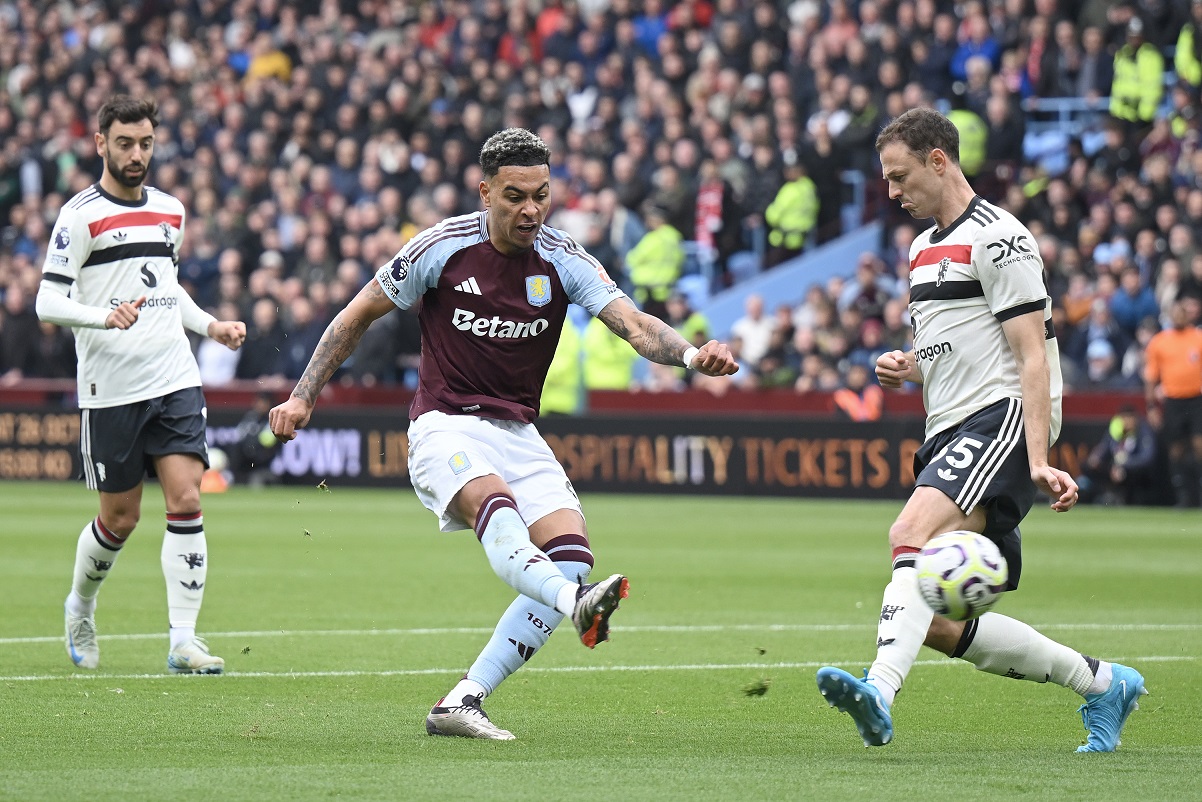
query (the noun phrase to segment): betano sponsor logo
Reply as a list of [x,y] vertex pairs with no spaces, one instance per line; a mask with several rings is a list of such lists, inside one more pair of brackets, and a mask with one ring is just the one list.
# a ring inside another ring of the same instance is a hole
[[925,347],[916,349],[914,352],[915,359],[922,360],[932,360],[939,355],[952,353],[953,349],[950,342],[945,341],[940,343]]
[[504,320],[496,316],[489,318],[475,315],[472,311],[455,308],[453,315],[453,325],[459,330],[469,332],[477,336],[504,339],[518,339],[537,336],[549,328],[549,322],[541,317],[529,322],[519,322]]

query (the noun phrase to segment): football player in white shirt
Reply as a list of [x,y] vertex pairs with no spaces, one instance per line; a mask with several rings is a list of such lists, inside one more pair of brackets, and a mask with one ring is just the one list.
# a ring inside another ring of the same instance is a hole
[[878,358],[876,372],[884,388],[899,388],[907,381],[923,384],[927,416],[926,441],[915,457],[916,488],[888,533],[893,557],[892,581],[886,587],[878,625],[877,656],[863,680],[832,666],[817,672],[818,688],[828,703],[851,715],[866,745],[882,746],[893,738],[892,704],[923,644],[999,676],[1064,685],[1085,698],[1081,711],[1089,739],[1078,751],[1114,751],[1124,723],[1145,690],[1143,677],[1134,669],[1089,657],[1051,640],[1021,621],[991,611],[970,621],[953,621],[934,614],[919,592],[914,556],[936,535],[961,529],[982,533],[997,544],[1010,566],[1008,589],[1017,587],[1021,565],[1019,523],[1034,503],[1037,488],[1051,497],[1054,511],[1068,512],[1077,502],[1077,486],[1068,474],[1047,464],[1048,449],[1060,428],[1060,370],[1042,263],[1029,231],[1008,213],[977,196],[960,169],[958,129],[938,112],[919,108],[903,113],[881,132],[876,142],[890,196],[916,219],[934,218],[935,224],[911,245],[911,314],[915,329],[915,350],[889,352]]
[[149,472],[160,479],[166,506],[166,529],[161,554],[171,626],[167,669],[175,673],[220,674],[225,664],[194,634],[206,579],[208,557],[200,504],[200,482],[207,465],[205,406],[199,372],[185,333],[185,327],[237,350],[246,336],[242,321],[219,321],[199,308],[177,281],[178,246],[182,241],[185,209],[178,199],[144,184],[153,151],[158,104],[118,94],[101,106],[95,144],[105,166],[99,181],[64,204],[52,234],[36,305],[40,319],[73,328],[77,342],[82,464],[89,488],[99,491],[99,515],[84,527],[78,540],[72,588],[65,604],[66,648],[74,665],[95,669],[99,661],[94,613],[98,591],[139,519],[144,477]]

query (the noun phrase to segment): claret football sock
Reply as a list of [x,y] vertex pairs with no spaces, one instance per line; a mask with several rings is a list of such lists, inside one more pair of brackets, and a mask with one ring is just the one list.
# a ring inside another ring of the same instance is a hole
[[517,509],[513,499],[503,494],[495,494],[485,500],[478,513],[475,530],[495,573],[513,589],[550,607],[556,607],[561,591],[575,588],[576,583],[570,581],[547,555],[530,541],[529,532]]
[[1050,682],[1067,687],[1082,695],[1099,691],[1092,690],[1095,685],[1102,685],[1101,690],[1109,686],[1110,664],[1087,657],[1068,647],[1051,640],[1028,625],[1010,617],[991,612],[969,623],[953,657],[959,657],[973,664],[978,670],[1006,677],[1043,683]]
[[914,558],[918,550],[908,547],[900,547],[894,551],[894,568],[891,582],[885,588],[878,628],[877,655],[868,673],[868,680],[880,690],[886,705],[892,706],[896,694],[900,689],[924,642],[934,614],[922,597],[918,587]]

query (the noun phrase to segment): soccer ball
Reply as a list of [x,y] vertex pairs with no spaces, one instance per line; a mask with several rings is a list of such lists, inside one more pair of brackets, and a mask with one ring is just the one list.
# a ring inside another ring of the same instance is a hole
[[978,533],[967,531],[953,531],[932,538],[917,556],[916,561],[919,589],[926,603],[939,615],[956,620],[976,619],[991,608],[1005,589],[1008,577],[1008,568],[1005,560],[994,543]]

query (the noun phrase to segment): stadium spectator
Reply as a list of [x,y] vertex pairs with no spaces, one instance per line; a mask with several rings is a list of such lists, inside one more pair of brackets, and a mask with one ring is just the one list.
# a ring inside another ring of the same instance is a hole
[[[1008,558],[1008,588],[1017,588],[1020,544],[1017,527],[1040,490],[1051,497],[1053,510],[1068,511],[1077,503],[1077,488],[1070,475],[1047,464],[1047,453],[1060,428],[1060,383],[1056,339],[1046,339],[1048,301],[1042,263],[1034,252],[1002,270],[994,268],[980,245],[1000,236],[1034,238],[1019,222],[977,196],[957,165],[957,129],[937,112],[914,108],[891,122],[876,140],[890,197],[902,203],[916,220],[933,217],[936,223],[914,242],[913,306],[920,320],[913,352],[882,355],[875,369],[882,386],[895,388],[907,381],[922,382],[927,410],[927,439],[915,456],[916,488],[888,534],[893,556],[893,580],[886,586],[877,635],[877,657],[863,680],[832,666],[818,670],[817,685],[828,703],[851,715],[865,744],[881,746],[893,739],[892,702],[924,644],[999,676],[1053,682],[1070,688],[1085,698],[1082,716],[1090,737],[1080,751],[1114,751],[1126,714],[1143,690],[1143,678],[1133,669],[1097,660],[1054,642],[1017,620],[990,611],[969,623],[935,616],[919,592],[914,556],[936,534],[960,530],[979,532],[993,540]],[[987,478],[972,468],[976,450],[1011,441],[1017,444]],[[968,280],[980,281],[980,296],[965,300],[955,289]],[[940,254],[955,246],[972,252],[954,267]],[[995,352],[992,366],[980,358],[987,351]],[[1019,414],[1021,425],[1009,424]],[[952,340],[961,347],[944,348]]]
[[1133,338],[1136,328],[1143,319],[1150,316],[1155,318],[1159,313],[1159,306],[1152,288],[1143,283],[1139,268],[1131,264],[1123,270],[1119,278],[1119,289],[1110,299],[1110,309],[1114,320],[1129,338]]
[[628,390],[634,388],[633,373],[637,357],[619,336],[615,335],[599,318],[593,318],[587,323],[582,337],[583,369],[583,383],[586,390]]
[[593,562],[581,506],[561,465],[532,425],[558,339],[538,338],[541,333],[559,334],[571,302],[576,302],[646,358],[721,377],[739,370],[726,346],[712,340],[697,350],[661,321],[639,311],[608,278],[603,268],[563,233],[543,225],[551,205],[551,149],[529,130],[509,127],[487,140],[480,153],[482,211],[447,219],[409,241],[330,324],[289,399],[270,412],[272,431],[286,441],[308,423],[320,391],[357,346],[370,323],[395,309],[417,307],[424,335],[419,384],[410,411],[410,474],[419,497],[447,532],[473,527],[495,573],[520,594],[500,620],[492,638],[462,680],[432,708],[425,722],[429,734],[507,740],[514,734],[493,725],[480,704],[540,647],[563,617],[570,616],[583,643],[591,648],[608,638],[609,618],[627,592],[628,580],[619,573],[594,584],[585,583]]
[[1183,25],[1177,38],[1174,53],[1174,67],[1178,79],[1191,89],[1196,98],[1202,83],[1202,0],[1193,0],[1190,4],[1190,15],[1188,21]]
[[769,249],[764,266],[772,267],[799,255],[802,249],[811,238],[818,219],[819,201],[817,190],[813,180],[807,175],[805,164],[794,156],[792,161],[787,161],[784,174],[785,182],[780,188],[775,198],[765,211],[764,218],[767,225]]
[[3,298],[3,305],[0,309],[0,384],[14,383],[24,377],[37,375],[41,344],[41,329],[32,305],[27,299],[23,286],[15,284],[9,287]]
[[581,364],[582,337],[570,316],[565,319],[556,349],[548,370],[540,400],[540,416],[578,414],[582,408],[583,378]]
[[1085,470],[1077,479],[1082,503],[1096,503],[1106,505],[1146,505],[1159,501],[1157,489],[1161,483],[1157,481],[1158,451],[1155,434],[1146,420],[1142,420],[1133,406],[1125,404],[1110,422],[1103,437],[1090,452],[1085,462]]
[[[79,533],[71,590],[65,602],[66,647],[75,666],[95,670],[99,662],[95,612],[97,594],[139,519],[144,478],[148,471],[157,476],[163,490],[167,519],[160,560],[166,582],[170,639],[167,666],[172,673],[221,674],[225,664],[194,634],[207,575],[207,549],[200,502],[200,482],[208,461],[204,401],[197,364],[190,351],[184,327],[237,350],[245,338],[245,326],[239,321],[220,321],[204,311],[176,284],[177,248],[183,240],[184,209],[178,198],[144,187],[153,153],[159,107],[153,102],[117,94],[99,108],[95,147],[104,164],[100,179],[68,200],[58,215],[37,298],[37,315],[44,321],[73,328],[79,345],[78,400],[82,408],[81,449],[89,489],[99,491],[99,515]],[[132,256],[121,247],[127,240],[140,246]]]
[[875,319],[883,322],[885,307],[891,296],[882,284],[881,272],[884,266],[876,255],[868,252],[861,254],[858,260],[854,280],[847,283],[837,302],[839,310],[854,309],[865,319]]
[[1132,17],[1126,28],[1126,41],[1115,53],[1110,105],[1110,115],[1127,123],[1127,135],[1134,137],[1141,136],[1151,125],[1163,94],[1164,60],[1157,47],[1146,39],[1144,22],[1138,17]]
[[964,81],[968,78],[967,65],[970,59],[976,56],[983,56],[995,71],[1000,65],[1002,51],[992,33],[988,18],[979,6],[967,6],[965,18],[961,26],[962,34],[960,44],[954,54],[949,67],[952,78],[959,81]]
[[764,301],[762,296],[754,293],[748,295],[744,302],[744,315],[731,326],[731,337],[739,341],[739,350],[742,360],[753,369],[769,348],[772,332],[776,325],[775,319],[764,314]]
[[647,222],[648,230],[635,246],[626,254],[625,263],[629,279],[634,288],[634,299],[645,312],[661,318],[666,313],[665,304],[681,274],[685,258],[681,232],[668,222],[666,209],[651,203],[644,204],[643,219]]
[[1107,339],[1101,338],[1090,342],[1086,350],[1085,365],[1086,369],[1082,380],[1071,385],[1075,390],[1093,392],[1121,389],[1125,386],[1132,386],[1121,372],[1119,360],[1120,355]]
[[883,393],[879,385],[870,379],[871,375],[867,366],[854,362],[848,368],[845,380],[845,386],[835,391],[832,397],[836,412],[850,420],[859,422],[880,420],[883,409]]
[[716,276],[719,284],[724,285],[731,283],[727,262],[732,254],[740,248],[742,236],[740,222],[743,215],[740,204],[731,182],[721,175],[718,164],[711,157],[700,161],[695,210],[695,238],[700,246],[712,252]]
[[1153,337],[1147,347],[1144,377],[1146,401],[1150,419],[1159,424],[1161,440],[1167,444],[1171,480],[1178,507],[1193,507],[1202,503],[1202,384],[1202,329],[1190,322],[1187,301],[1179,300],[1171,309],[1171,326]]
[[277,312],[277,301],[267,297],[260,297],[253,305],[250,325],[246,337],[235,371],[235,377],[242,379],[252,379],[264,377],[282,377],[282,350],[285,346],[284,331]]

